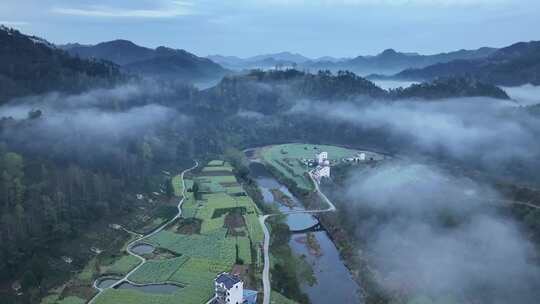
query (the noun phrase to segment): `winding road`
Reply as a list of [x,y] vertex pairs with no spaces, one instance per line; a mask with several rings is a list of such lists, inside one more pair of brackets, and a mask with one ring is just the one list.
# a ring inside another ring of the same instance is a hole
[[315,190],[322,199],[330,206],[326,209],[314,210],[299,210],[284,212],[277,214],[273,214],[263,215],[259,217],[259,221],[263,229],[264,235],[263,251],[264,257],[263,280],[263,304],[270,304],[271,287],[269,275],[270,268],[269,247],[270,238],[270,234],[266,225],[265,222],[269,217],[275,216],[297,214],[316,214],[336,211],[336,207],[326,196],[320,189],[319,185],[310,172],[309,175],[312,181],[315,186]]
[[[140,264],[128,273],[122,278],[109,287],[105,288],[98,288],[98,282],[100,279],[95,280],[93,286],[99,291],[87,304],[93,304],[94,302],[106,289],[113,288],[121,284],[126,282],[135,285],[139,285],[134,283],[129,280],[129,276],[131,275],[139,269],[145,264],[147,260],[143,257],[131,251],[132,247],[136,244],[146,239],[155,235],[164,230],[167,226],[175,221],[181,217],[182,211],[181,207],[184,201],[185,196],[184,195],[186,190],[185,187],[184,174],[198,167],[199,163],[195,160],[195,165],[192,167],[181,172],[181,179],[183,188],[182,197],[177,206],[178,212],[173,218],[151,232],[147,235],[143,235],[131,242],[127,245],[126,250],[129,254],[138,258],[141,262]],[[133,232],[125,230],[129,233],[133,233]]]

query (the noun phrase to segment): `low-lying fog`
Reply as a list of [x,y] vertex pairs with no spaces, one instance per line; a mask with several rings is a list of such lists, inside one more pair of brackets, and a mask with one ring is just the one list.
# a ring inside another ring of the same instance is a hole
[[[396,143],[395,152],[406,149],[410,152],[429,154],[444,154],[461,161],[477,164],[495,171],[505,168],[517,161],[528,164],[529,168],[540,168],[540,164],[537,156],[540,151],[540,121],[537,116],[533,116],[524,108],[515,107],[515,102],[488,98],[457,98],[433,101],[417,101],[407,100],[394,102],[376,101],[369,100],[365,101],[333,103],[304,100],[297,103],[289,113],[310,115],[329,122],[345,122],[356,126],[366,132],[373,130],[385,130],[387,134],[406,140],[406,145]],[[504,174],[504,170],[497,173]]]
[[348,177],[343,190],[343,200],[348,205],[346,214],[359,222],[357,226],[358,236],[367,242],[366,249],[380,276],[379,281],[386,288],[395,292],[416,295],[423,295],[440,300],[447,299],[448,303],[478,303],[505,304],[509,303],[534,304],[540,296],[540,268],[530,260],[535,254],[534,247],[521,232],[515,222],[497,213],[495,207],[499,203],[496,191],[487,186],[467,178],[453,175],[434,166],[400,161],[386,164],[374,169],[356,171]]
[[[136,138],[140,138],[154,131],[165,123],[188,123],[189,119],[172,108],[157,104],[148,102],[147,96],[162,93],[165,88],[159,87],[152,83],[143,84],[128,84],[109,89],[103,89],[91,90],[81,94],[69,95],[56,93],[17,99],[0,107],[0,117],[10,117],[14,119],[12,127],[4,128],[0,134],[1,138],[17,145],[23,149],[29,149],[34,153],[58,153],[64,155],[90,153],[122,153],[117,150],[117,143]],[[40,110],[42,115],[34,119],[28,119],[30,111]]]
[[502,87],[512,99],[516,101],[520,105],[525,106],[537,104],[540,104],[540,86],[534,86],[529,84],[524,86],[516,87]]
[[409,87],[413,84],[417,84],[420,82],[410,81],[390,80],[370,80],[378,86],[386,90],[391,89],[395,89],[400,87],[405,88]]

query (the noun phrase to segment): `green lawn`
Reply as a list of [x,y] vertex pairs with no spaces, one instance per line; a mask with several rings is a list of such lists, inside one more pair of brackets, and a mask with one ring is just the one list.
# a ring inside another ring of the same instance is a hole
[[286,178],[294,180],[299,188],[310,191],[313,190],[313,186],[310,180],[303,175],[310,170],[300,161],[303,159],[314,159],[316,154],[324,151],[328,153],[328,158],[331,160],[341,160],[342,158],[351,157],[358,153],[358,151],[340,147],[325,145],[320,145],[298,144],[287,144],[268,147],[261,151],[261,156],[264,162],[276,170]]

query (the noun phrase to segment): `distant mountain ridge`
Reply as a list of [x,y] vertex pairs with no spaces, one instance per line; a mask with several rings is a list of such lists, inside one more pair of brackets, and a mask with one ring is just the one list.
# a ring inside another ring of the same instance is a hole
[[197,56],[184,50],[178,50],[164,47],[160,47],[153,49],[140,46],[128,40],[115,40],[101,43],[96,45],[86,46],[74,44],[74,46],[66,49],[71,55],[83,58],[98,58],[110,61],[122,66],[122,68],[128,71],[156,77],[181,79],[186,81],[216,78],[220,78],[229,72],[218,64],[208,59]]
[[215,55],[206,57],[226,67],[233,69],[268,68],[272,68],[276,66],[292,66],[309,70],[329,70],[335,72],[342,70],[348,70],[363,75],[368,75],[374,73],[393,74],[401,71],[405,69],[425,67],[437,63],[443,63],[458,59],[471,59],[484,58],[492,54],[497,49],[485,47],[475,50],[461,50],[453,52],[430,55],[421,55],[417,53],[408,53],[398,52],[393,49],[388,49],[375,56],[358,56],[354,58],[336,58],[327,56],[316,59],[311,59],[303,55],[286,52],[256,56],[243,59],[235,56],[227,56]]
[[73,57],[44,39],[37,37],[23,34],[16,30],[0,26],[0,103],[6,102],[12,98],[28,95],[45,93],[49,91],[72,92],[79,92],[95,86],[109,87],[124,78],[117,65],[99,60],[88,60]]
[[471,77],[490,84],[513,86],[521,85],[529,83],[535,85],[540,85],[540,41],[532,41],[530,42],[520,42],[498,50],[485,58],[465,60],[455,60],[445,63],[436,64],[420,69],[407,69],[393,76],[394,79],[418,80],[430,80],[441,77],[460,77],[464,76]]
[[312,59],[297,53],[285,52],[281,52],[279,53],[267,54],[254,56],[246,58],[242,58],[235,56],[212,55],[205,57],[225,67],[232,69],[268,68],[271,68],[280,65],[290,66],[312,61]]
[[312,62],[302,65],[307,68],[314,69],[328,69],[332,71],[341,70],[349,70],[361,75],[367,75],[375,73],[382,74],[393,74],[401,71],[405,69],[425,67],[434,64],[447,62],[458,59],[469,59],[484,58],[492,54],[497,49],[485,47],[475,50],[461,50],[453,52],[443,53],[432,55],[422,55],[415,53],[408,53],[398,52],[393,49],[388,49],[375,56],[359,56],[351,59],[338,62],[328,62],[322,61],[316,62]]

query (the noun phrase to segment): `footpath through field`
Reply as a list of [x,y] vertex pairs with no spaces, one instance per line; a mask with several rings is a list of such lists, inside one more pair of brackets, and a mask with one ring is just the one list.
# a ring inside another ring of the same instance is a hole
[[[127,252],[131,255],[138,258],[141,262],[140,264],[128,273],[122,278],[108,288],[99,288],[98,285],[98,279],[94,282],[94,286],[99,292],[87,303],[93,304],[96,299],[107,289],[116,287],[125,282],[136,285],[127,278],[141,268],[147,261],[145,258],[135,253],[131,250],[134,245],[139,242],[146,239],[151,237],[157,234],[163,230],[169,225],[181,217],[182,213],[182,205],[185,199],[185,195],[183,195],[179,202],[177,206],[178,211],[176,215],[170,220],[165,223],[148,234],[140,237],[131,242],[127,246]],[[184,174],[198,167],[199,163],[195,160],[195,165],[192,167],[181,172],[182,190],[183,188],[182,194],[185,194],[185,188]]]

